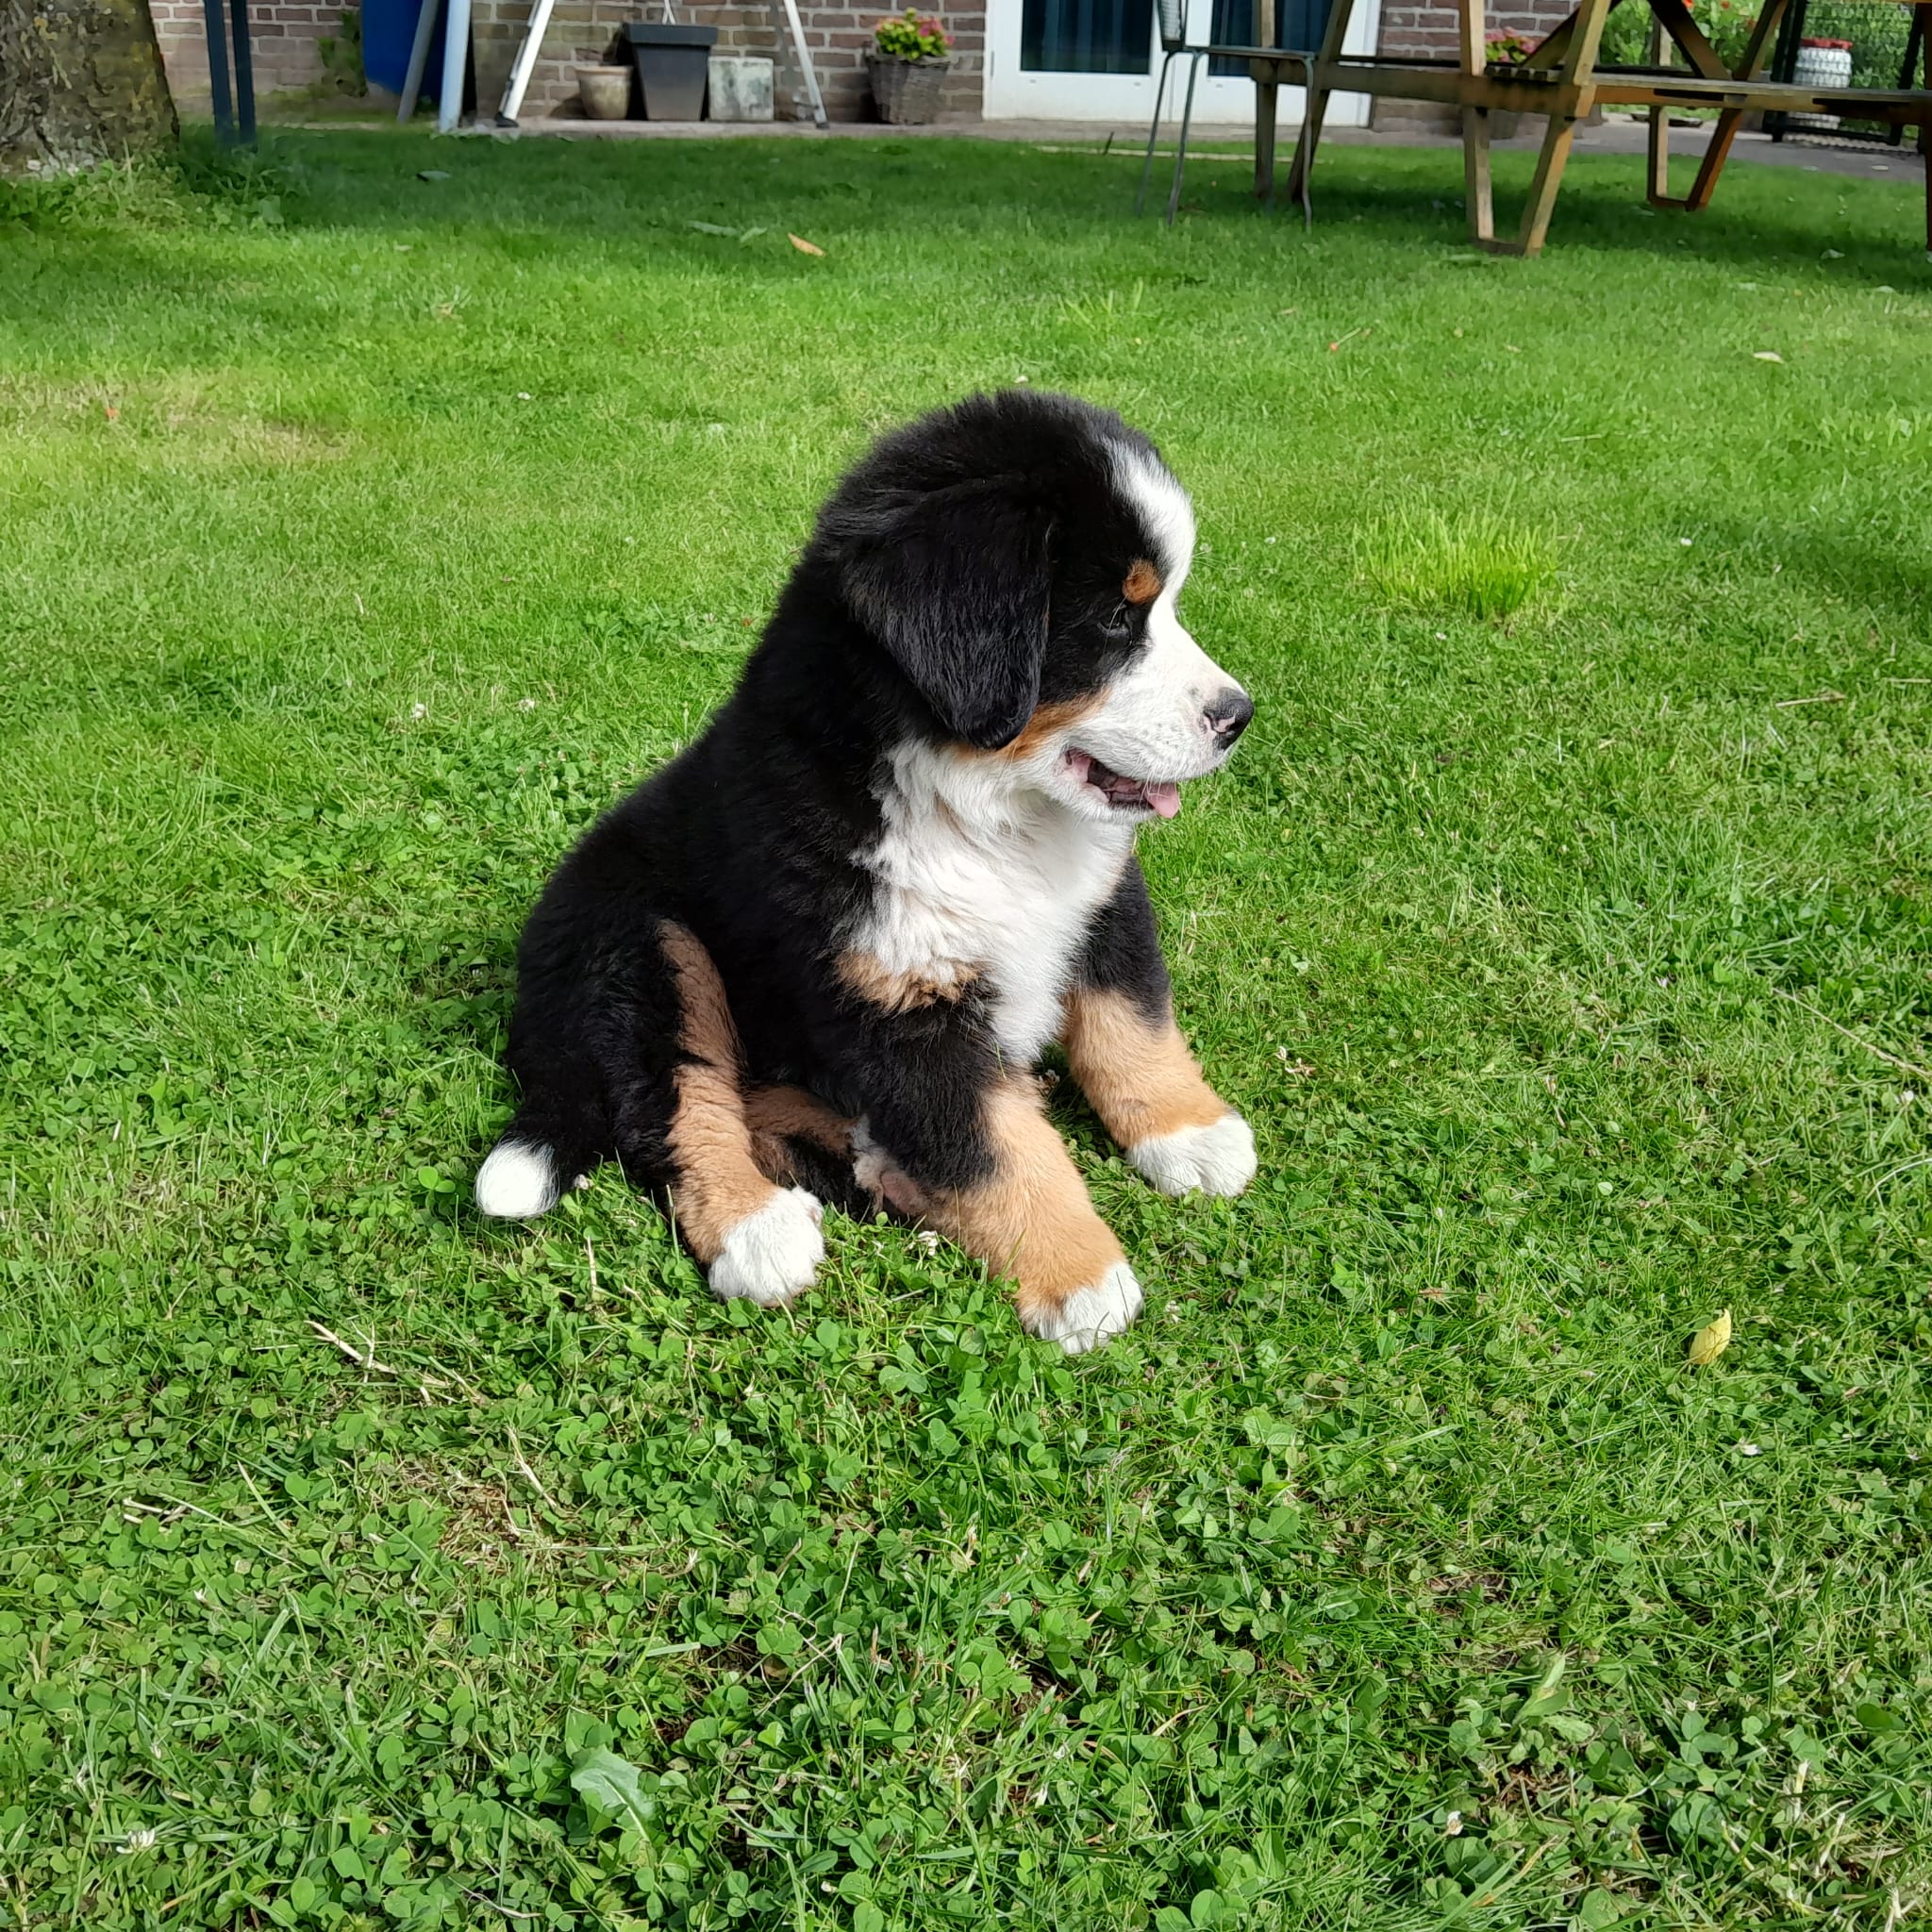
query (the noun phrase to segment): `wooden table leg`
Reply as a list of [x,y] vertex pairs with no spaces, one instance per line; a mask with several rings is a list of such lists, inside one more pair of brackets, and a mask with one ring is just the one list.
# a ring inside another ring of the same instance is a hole
[[1691,190],[1684,204],[1685,212],[1699,212],[1707,208],[1743,118],[1742,110],[1726,109],[1722,112],[1713,132]]
[[[1489,112],[1486,108],[1467,105],[1461,111],[1465,171],[1465,209],[1471,239],[1486,248],[1494,244],[1493,203],[1491,170]],[[1462,74],[1472,79],[1484,74],[1487,58],[1485,0],[1461,0],[1458,8],[1459,60]]]
[[1495,239],[1491,162],[1489,112],[1482,108],[1464,108],[1462,113],[1465,169],[1465,202],[1471,239],[1485,247],[1492,244]]
[[1291,166],[1288,191],[1291,199],[1301,201],[1306,211],[1308,205],[1310,175],[1325,107],[1325,92],[1319,87],[1319,66],[1310,75],[1305,96],[1305,113]]
[[1309,64],[1305,93],[1305,113],[1289,186],[1290,197],[1301,200],[1306,219],[1309,218],[1311,173],[1329,94],[1335,61],[1339,58],[1353,8],[1353,0],[1333,0],[1321,55]]
[[[1612,0],[1582,0],[1558,76],[1563,92],[1551,115],[1517,239],[1513,242],[1488,239],[1482,244],[1493,252],[1533,257],[1541,252],[1580,116],[1588,111],[1592,97],[1594,68],[1602,28]],[[1480,0],[1460,0],[1466,19],[1473,8],[1480,21]],[[1466,25],[1464,59],[1472,58]]]
[[1670,195],[1668,109],[1660,107],[1651,107],[1648,118],[1648,155],[1646,198],[1652,207],[1668,208],[1674,206]]
[[[1655,208],[1695,213],[1707,208],[1743,118],[1742,110],[1722,110],[1689,196],[1679,199],[1670,195],[1668,108],[1653,108],[1650,112],[1648,201]],[[1786,10],[1787,0],[1769,0],[1761,11],[1735,76],[1742,81],[1756,77]]]
[[1577,123],[1574,116],[1555,114],[1551,115],[1514,252],[1528,257],[1538,256],[1543,247],[1560,183],[1570,154]]
[[[1256,85],[1255,168],[1255,193],[1265,203],[1272,203],[1274,192],[1278,88],[1270,70],[1250,67]],[[1257,45],[1272,48],[1276,44],[1276,0],[1256,0],[1254,13]]]
[[[1925,177],[1926,221],[1926,246],[1928,255],[1932,255],[1932,120],[1922,119],[1919,125],[1919,146]],[[1932,0],[1921,0],[1914,9],[1915,21],[1919,28],[1924,64],[1924,87],[1932,93]]]

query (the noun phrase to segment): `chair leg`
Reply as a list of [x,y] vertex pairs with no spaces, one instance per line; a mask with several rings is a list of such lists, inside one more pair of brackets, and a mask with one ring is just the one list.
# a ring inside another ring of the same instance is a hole
[[1163,58],[1157,85],[1157,95],[1141,181],[1135,203],[1135,212],[1138,217],[1144,211],[1144,206],[1160,120],[1161,109],[1170,69],[1174,56],[1171,50]]
[[1191,65],[1176,158],[1170,195],[1166,225],[1172,227],[1176,217],[1182,187],[1192,106],[1202,56],[1193,54],[1191,58]]
[[[1311,231],[1312,223],[1311,186],[1312,141],[1307,164],[1300,170],[1298,201],[1303,214],[1305,234]],[[1310,97],[1305,93],[1305,101]]]
[[[1311,174],[1332,89],[1326,84],[1326,53],[1320,58],[1309,63],[1304,103],[1304,120],[1291,173],[1289,192],[1298,200],[1304,214],[1305,231],[1312,225]],[[1331,17],[1330,40],[1340,42],[1333,22],[1350,11],[1351,0],[1334,0],[1335,12]]]
[[1304,97],[1304,124],[1291,171],[1290,187],[1303,211],[1305,233],[1312,229],[1311,175],[1315,151],[1322,134],[1328,96],[1327,89],[1317,89],[1316,67],[1311,63]]

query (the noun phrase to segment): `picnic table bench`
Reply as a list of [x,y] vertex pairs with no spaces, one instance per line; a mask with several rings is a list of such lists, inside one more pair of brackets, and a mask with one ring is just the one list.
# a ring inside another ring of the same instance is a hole
[[[1932,128],[1932,0],[1916,0],[1913,45],[1923,60],[1920,87],[1813,86],[1767,78],[1761,71],[1790,0],[1766,0],[1739,66],[1729,67],[1680,0],[1586,0],[1515,67],[1489,62],[1483,0],[1458,0],[1459,58],[1342,54],[1355,0],[1332,0],[1321,50],[1315,57],[1272,53],[1274,0],[1257,0],[1259,48],[1249,66],[1257,89],[1256,192],[1273,195],[1276,90],[1282,85],[1306,84],[1307,104],[1289,189],[1307,207],[1308,181],[1329,97],[1338,91],[1439,103],[1460,110],[1468,216],[1473,242],[1492,253],[1535,256],[1544,243],[1576,126],[1601,105],[1649,108],[1648,200],[1657,208],[1694,213],[1707,207],[1744,116],[1751,112],[1823,114],[1919,127],[1922,153]],[[1489,114],[1496,109],[1547,116],[1547,127],[1519,230],[1513,238],[1496,235],[1491,176]],[[1649,65],[1600,67],[1596,58],[1605,21],[1618,4],[1647,5],[1655,20]],[[1668,175],[1670,116],[1686,109],[1717,109],[1712,136],[1689,194],[1673,197]],[[1932,250],[1932,156],[1927,156],[1926,245]],[[1664,38],[1681,53],[1689,69],[1662,64]]]

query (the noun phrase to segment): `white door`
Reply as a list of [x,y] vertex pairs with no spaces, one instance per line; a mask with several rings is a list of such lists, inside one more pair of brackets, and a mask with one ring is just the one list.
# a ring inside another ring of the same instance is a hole
[[[1145,125],[1151,116],[1161,59],[1153,0],[988,0],[987,56],[983,113],[989,119],[1050,119]],[[1193,99],[1196,122],[1253,125],[1255,87],[1245,75],[1216,75],[1203,62]],[[1243,43],[1250,35],[1251,7],[1212,0],[1186,0],[1190,41],[1225,40]],[[1351,53],[1374,51],[1380,0],[1357,0],[1343,48]],[[1330,125],[1364,125],[1369,99],[1357,94],[1337,94],[1326,117]],[[1190,61],[1176,58],[1170,74],[1162,117],[1179,121]],[[1291,128],[1303,118],[1303,90],[1284,88],[1277,108],[1281,126]]]

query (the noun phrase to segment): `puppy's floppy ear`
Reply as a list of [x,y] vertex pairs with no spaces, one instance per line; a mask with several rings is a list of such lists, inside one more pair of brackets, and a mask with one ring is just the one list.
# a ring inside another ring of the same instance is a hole
[[1051,599],[1051,521],[1042,510],[998,490],[981,487],[924,495],[865,519],[868,528],[844,532],[841,574],[847,601],[953,737],[982,749],[1002,747],[1019,733],[1037,707]]

